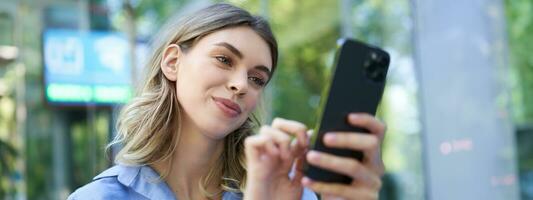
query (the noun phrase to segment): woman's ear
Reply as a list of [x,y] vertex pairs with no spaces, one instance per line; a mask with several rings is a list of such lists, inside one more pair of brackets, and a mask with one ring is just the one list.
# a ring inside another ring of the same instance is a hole
[[178,68],[179,60],[182,55],[181,47],[175,44],[171,44],[164,49],[162,59],[160,65],[162,71],[166,78],[171,81],[176,81],[177,79],[177,72]]

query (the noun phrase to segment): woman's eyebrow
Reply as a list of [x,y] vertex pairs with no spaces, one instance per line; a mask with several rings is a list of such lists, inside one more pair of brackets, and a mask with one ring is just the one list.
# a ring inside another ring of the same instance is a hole
[[241,59],[243,58],[243,56],[241,52],[236,48],[232,45],[226,42],[222,42],[214,44],[217,46],[221,46],[226,48],[236,55],[238,57]]
[[[243,56],[241,52],[236,48],[232,45],[226,42],[219,42],[221,43],[217,43],[214,45],[224,47],[231,51],[233,53],[242,60]],[[265,66],[261,65],[260,65],[253,67],[257,69],[257,70],[265,72],[268,76],[269,80],[270,79],[272,74],[270,70],[270,69]]]

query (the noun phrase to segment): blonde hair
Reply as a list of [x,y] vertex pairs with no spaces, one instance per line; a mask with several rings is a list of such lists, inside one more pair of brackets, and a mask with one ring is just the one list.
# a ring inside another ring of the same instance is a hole
[[[164,49],[171,44],[178,44],[184,52],[191,48],[204,36],[222,29],[239,26],[246,26],[251,28],[266,41],[270,48],[272,60],[272,72],[274,72],[278,56],[276,40],[267,22],[261,17],[252,15],[243,9],[227,4],[215,4],[177,20],[169,20],[153,43],[154,51],[152,56],[146,66],[147,72],[143,85],[137,96],[122,109],[117,119],[117,136],[108,146],[108,151],[112,145],[119,144],[123,146],[116,156],[115,162],[126,165],[148,165],[171,158],[177,145],[180,133],[180,107],[176,97],[175,83],[167,79],[161,71],[160,66]],[[210,166],[209,173],[199,182],[199,187],[206,197],[212,197],[220,193],[212,194],[208,193],[205,186],[209,183],[217,182],[223,191],[238,192],[242,191],[246,183],[246,171],[244,149],[244,138],[252,134],[252,128],[259,122],[252,114],[242,126],[228,135],[224,140],[224,150],[215,166]],[[165,172],[160,176],[164,178],[169,172]]]

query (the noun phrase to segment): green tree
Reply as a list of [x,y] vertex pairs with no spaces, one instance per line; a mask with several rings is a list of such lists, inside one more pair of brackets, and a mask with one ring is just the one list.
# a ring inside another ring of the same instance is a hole
[[513,99],[515,119],[516,123],[521,124],[529,124],[533,123],[533,56],[530,55],[533,50],[533,1],[527,0],[505,0],[506,9],[507,25],[508,32],[509,52],[510,61],[513,78]]
[[8,195],[13,194],[14,190],[11,184],[15,169],[14,163],[16,158],[18,154],[15,148],[9,143],[0,139],[0,174],[2,178],[0,180],[0,197],[4,197]]
[[[516,140],[518,159],[518,164],[520,176],[525,176],[533,170],[533,99],[533,56],[530,55],[533,50],[533,1],[529,0],[505,0],[506,10],[510,65],[511,72],[513,107],[514,121],[516,125]],[[522,196],[523,200],[532,197],[526,194],[527,188],[532,185],[521,181]]]

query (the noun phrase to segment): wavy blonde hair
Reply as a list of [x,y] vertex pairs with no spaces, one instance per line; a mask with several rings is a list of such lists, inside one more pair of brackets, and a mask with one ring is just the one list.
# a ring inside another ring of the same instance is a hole
[[[152,43],[154,52],[146,67],[147,73],[141,89],[135,97],[120,112],[117,122],[117,135],[108,146],[108,151],[115,143],[123,146],[114,159],[116,163],[127,165],[147,165],[162,161],[168,161],[176,148],[180,134],[180,107],[176,97],[175,82],[166,79],[160,68],[164,49],[171,44],[178,44],[185,52],[191,48],[203,37],[211,33],[227,28],[239,26],[246,26],[251,28],[266,41],[270,48],[272,60],[272,72],[277,64],[277,43],[267,21],[258,16],[254,16],[242,9],[228,4],[215,4],[176,20],[169,20],[162,30]],[[212,197],[220,193],[212,194],[208,193],[205,186],[209,183],[217,182],[223,191],[238,192],[243,190],[246,183],[246,171],[244,149],[244,138],[252,134],[252,128],[259,123],[256,117],[252,114],[241,127],[229,134],[224,140],[224,150],[215,166],[211,166],[207,175],[200,180],[199,187],[206,197]],[[168,170],[161,175],[162,179],[168,175]]]

